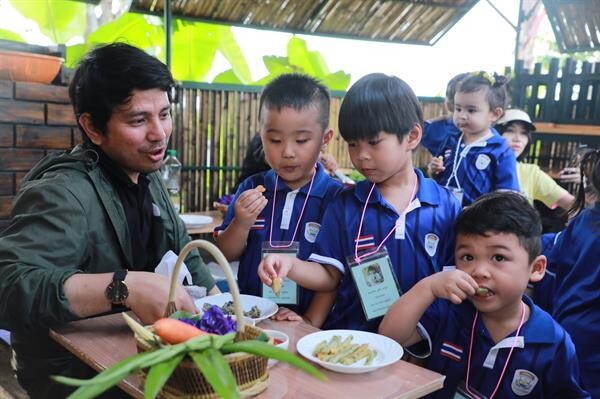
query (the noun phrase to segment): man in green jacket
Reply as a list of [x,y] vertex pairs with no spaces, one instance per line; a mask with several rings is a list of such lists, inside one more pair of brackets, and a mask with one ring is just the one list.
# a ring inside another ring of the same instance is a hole
[[[158,172],[173,128],[170,112],[170,95],[174,84],[171,74],[164,64],[136,48],[125,44],[109,44],[95,49],[83,60],[74,75],[69,92],[85,142],[67,153],[50,155],[40,161],[23,179],[21,189],[15,200],[10,224],[0,235],[0,328],[11,330],[18,380],[32,398],[61,398],[70,390],[49,380],[49,375],[57,374],[88,378],[90,370],[48,336],[48,329],[67,322],[129,307],[144,323],[152,323],[165,312],[170,280],[153,272],[168,249],[178,253],[189,240],[185,227],[172,206]],[[210,295],[219,291],[197,251],[192,251],[185,261],[195,285],[206,287]],[[176,303],[178,309],[196,311],[193,301],[182,286],[177,286]]]

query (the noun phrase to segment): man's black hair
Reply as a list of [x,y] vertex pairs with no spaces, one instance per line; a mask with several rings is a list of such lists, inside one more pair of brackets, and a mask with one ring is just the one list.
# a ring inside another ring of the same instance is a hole
[[[166,92],[171,100],[171,92],[174,86],[174,80],[166,65],[154,57],[135,47],[124,43],[113,43],[95,48],[83,58],[73,76],[69,89],[69,94],[77,120],[83,113],[89,113],[94,127],[106,134],[106,127],[115,107],[126,102],[132,95],[133,90],[159,89]],[[88,139],[80,125],[84,140]]]
[[330,97],[328,89],[317,80],[307,75],[293,73],[281,75],[271,81],[263,90],[260,97],[259,110],[259,118],[262,118],[263,108],[270,109],[275,109],[278,111],[285,107],[291,108],[298,111],[311,107],[315,107],[318,111],[319,115],[319,123],[324,132],[329,127],[330,111]]
[[345,141],[360,140],[368,140],[374,138],[381,132],[395,135],[401,140],[417,124],[422,125],[423,115],[420,103],[410,86],[400,78],[379,73],[375,73],[364,76],[351,86],[344,98],[340,107],[338,124],[340,133]]
[[523,248],[528,252],[530,264],[540,253],[542,227],[540,218],[536,210],[523,195],[510,191],[495,191],[482,196],[469,206],[465,207],[455,222],[455,235],[469,235],[486,236],[491,233],[503,233],[514,234]]

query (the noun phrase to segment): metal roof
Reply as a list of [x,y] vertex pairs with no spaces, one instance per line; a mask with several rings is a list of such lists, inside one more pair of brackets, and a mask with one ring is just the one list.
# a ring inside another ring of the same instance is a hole
[[[207,22],[220,23],[238,26],[324,36],[413,44],[433,45],[480,0],[171,0],[171,8],[173,16],[193,19]],[[132,0],[131,11],[137,12],[163,14],[164,0]]]
[[556,40],[561,52],[593,51],[600,50],[600,0],[542,0],[555,34]]

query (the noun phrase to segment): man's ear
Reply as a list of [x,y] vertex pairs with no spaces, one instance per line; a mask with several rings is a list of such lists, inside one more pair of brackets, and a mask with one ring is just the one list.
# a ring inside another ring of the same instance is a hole
[[422,128],[420,124],[416,123],[410,131],[408,132],[407,137],[407,145],[409,150],[415,150],[419,144],[421,140],[422,136]]
[[546,269],[547,260],[544,255],[540,255],[536,257],[532,263],[531,272],[529,281],[533,283],[541,281],[543,279]]
[[330,140],[332,139],[333,135],[333,129],[329,128],[328,128],[324,131],[323,136],[323,137],[321,149],[323,151],[325,150]]
[[104,141],[105,135],[101,131],[97,129],[93,123],[90,113],[83,113],[78,120],[86,135],[94,145],[99,145]]

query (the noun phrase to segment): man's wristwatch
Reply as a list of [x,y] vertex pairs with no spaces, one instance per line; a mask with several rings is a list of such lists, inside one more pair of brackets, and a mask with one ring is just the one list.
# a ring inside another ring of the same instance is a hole
[[105,295],[108,300],[113,304],[113,309],[118,308],[122,306],[129,295],[129,290],[127,286],[124,281],[127,274],[127,270],[119,270],[114,273],[113,278],[111,282],[107,287],[105,291]]

